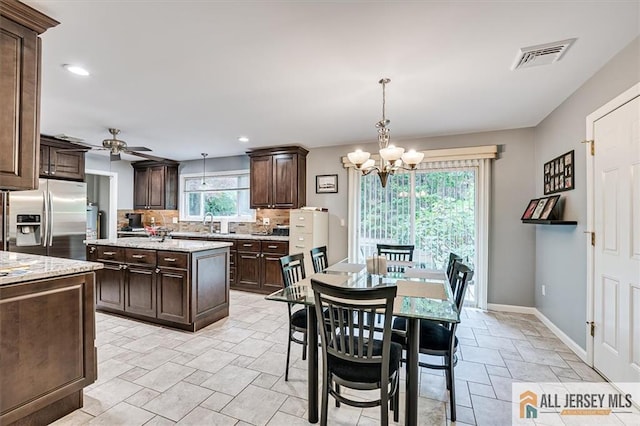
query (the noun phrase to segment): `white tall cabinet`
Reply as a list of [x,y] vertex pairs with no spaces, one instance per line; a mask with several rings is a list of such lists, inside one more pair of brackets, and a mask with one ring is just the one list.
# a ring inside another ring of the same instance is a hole
[[307,276],[313,274],[313,267],[310,252],[312,248],[328,245],[328,212],[309,210],[296,209],[290,211],[290,235],[289,254],[303,253],[305,261],[305,271]]

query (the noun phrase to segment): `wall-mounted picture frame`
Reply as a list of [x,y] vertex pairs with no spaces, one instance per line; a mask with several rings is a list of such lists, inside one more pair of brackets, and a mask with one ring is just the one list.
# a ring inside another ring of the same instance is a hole
[[338,193],[338,174],[333,174],[331,175],[316,175],[316,193]]
[[548,199],[549,198],[540,198],[537,203],[535,208],[532,214],[530,219],[535,220],[539,220],[542,213],[547,203]]
[[575,186],[574,177],[574,149],[544,164],[543,173],[544,178],[543,185],[545,195],[564,191],[573,190]]
[[539,217],[540,220],[545,220],[552,219],[553,217],[552,213],[560,198],[560,195],[555,195],[553,196],[547,197],[547,201]]
[[539,199],[532,199],[529,203],[521,218],[521,220],[525,220],[530,219],[538,203]]

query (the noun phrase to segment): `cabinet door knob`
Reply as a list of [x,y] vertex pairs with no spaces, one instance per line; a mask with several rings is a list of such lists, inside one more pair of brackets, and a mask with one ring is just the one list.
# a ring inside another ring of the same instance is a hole
[[155,271],[156,273],[160,273],[160,268],[156,268]]
[[256,254],[255,258],[256,256],[256,258],[260,257],[260,253],[257,253],[259,254]]

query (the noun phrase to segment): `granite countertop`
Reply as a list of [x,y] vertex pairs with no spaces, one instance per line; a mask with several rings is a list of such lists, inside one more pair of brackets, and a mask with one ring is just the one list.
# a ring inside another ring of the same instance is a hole
[[83,261],[46,256],[0,251],[0,286],[4,285],[30,281],[92,271],[104,268],[101,263]]
[[173,251],[191,252],[195,252],[221,248],[229,247],[233,244],[225,242],[189,240],[171,239],[166,239],[162,241],[153,240],[147,237],[143,238],[133,237],[126,238],[90,240],[86,240],[86,244],[102,245],[122,247]]
[[282,241],[289,241],[289,236],[276,236],[267,234],[265,235],[243,234],[239,233],[227,234],[213,233],[191,232],[181,232],[177,231],[170,234],[173,238],[188,237],[193,237],[211,239],[213,240],[218,239],[236,239],[259,240]]

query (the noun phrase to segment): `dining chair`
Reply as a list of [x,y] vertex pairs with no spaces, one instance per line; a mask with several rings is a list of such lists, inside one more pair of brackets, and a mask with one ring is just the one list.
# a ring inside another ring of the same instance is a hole
[[319,273],[328,267],[327,250],[327,246],[321,246],[323,247],[318,247],[311,249],[310,253],[314,270],[315,273]]
[[[321,426],[327,426],[328,398],[330,394],[336,401],[336,405],[342,403],[361,408],[381,406],[381,424],[387,425],[389,405],[393,411],[395,421],[399,420],[399,369],[402,350],[402,346],[391,341],[391,324],[394,300],[398,288],[394,286],[383,286],[371,288],[349,288],[326,284],[316,280],[312,276],[311,283],[314,294],[316,315],[324,324],[318,327],[321,336],[322,358],[322,385]],[[350,399],[340,393],[340,386],[358,390],[380,390],[380,398],[372,400]],[[384,327],[382,333],[376,333],[373,327],[366,327],[367,317],[377,312],[384,312]]]
[[463,261],[462,257],[452,252],[450,252],[446,270],[446,274],[448,279],[452,286],[452,291],[453,289],[453,279],[454,267],[456,263],[460,263]]
[[[457,324],[453,323],[443,323],[427,320],[420,320],[419,352],[430,356],[442,357],[442,364],[433,364],[419,361],[419,366],[432,369],[445,370],[446,378],[446,383],[450,398],[451,422],[456,421],[455,389],[454,368],[457,363],[458,338],[455,336]],[[458,312],[462,311],[466,291],[469,281],[473,278],[474,271],[464,264],[456,262],[453,268],[453,283],[454,287],[453,296]],[[403,349],[407,349],[406,332],[407,326],[405,318],[394,318],[392,340],[403,345]]]
[[[288,303],[289,323],[289,331],[285,375],[285,381],[288,381],[288,373],[290,360],[291,342],[297,343],[303,345],[302,354],[302,359],[306,360],[307,340],[307,310],[304,306],[303,309],[293,310],[296,304],[292,303]],[[281,269],[285,288],[293,285],[306,277],[304,265],[304,255],[302,253],[280,257]],[[296,337],[295,333],[302,333],[302,338]]]
[[[401,245],[381,244],[377,244],[378,255],[384,255],[388,260],[397,261],[412,261],[413,259],[414,245]],[[405,266],[389,265],[387,269],[388,272],[404,272]]]

